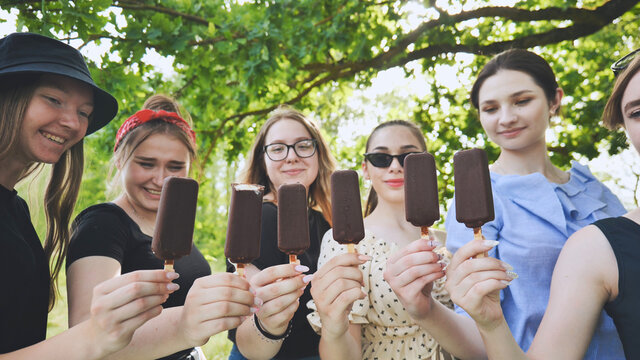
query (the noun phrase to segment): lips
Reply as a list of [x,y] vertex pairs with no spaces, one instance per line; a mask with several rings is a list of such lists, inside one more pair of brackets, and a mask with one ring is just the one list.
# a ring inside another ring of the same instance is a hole
[[498,132],[499,135],[506,137],[514,137],[520,134],[525,128],[526,127],[520,127],[518,128],[514,128]]
[[404,179],[389,179],[391,180],[386,180],[385,183],[392,187],[402,187],[404,184]]
[[305,170],[303,169],[289,169],[291,170],[286,170],[282,172],[286,174],[288,175],[293,176],[300,174]]
[[40,132],[44,137],[53,142],[62,145],[60,144],[64,144],[66,141],[67,140],[63,138],[47,132],[41,131]]
[[158,196],[161,194],[161,190],[157,190],[146,188],[144,188],[147,192],[153,195]]

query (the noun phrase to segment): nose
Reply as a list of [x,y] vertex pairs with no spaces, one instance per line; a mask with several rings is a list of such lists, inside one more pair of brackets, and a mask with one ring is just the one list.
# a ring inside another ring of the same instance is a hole
[[66,128],[74,132],[80,132],[85,133],[87,129],[88,124],[86,120],[81,119],[76,109],[71,107],[66,107],[61,110],[60,121],[61,125]]
[[517,115],[513,108],[509,106],[504,106],[502,109],[501,115],[499,118],[499,124],[504,126],[508,126],[513,123],[517,121]]
[[298,161],[299,159],[296,152],[295,153],[294,147],[288,147],[287,150],[287,157],[285,158],[286,162],[291,162]]
[[167,171],[162,167],[158,166],[154,171],[153,176],[153,181],[154,185],[161,187],[165,178],[168,176]]
[[389,170],[392,171],[396,172],[402,170],[403,168],[399,161],[399,159],[394,157],[389,167]]

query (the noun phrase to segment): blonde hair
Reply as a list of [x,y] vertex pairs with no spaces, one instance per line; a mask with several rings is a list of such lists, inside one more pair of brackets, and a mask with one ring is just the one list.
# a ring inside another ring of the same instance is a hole
[[[197,150],[196,145],[187,133],[179,127],[173,124],[166,122],[161,119],[152,120],[138,126],[126,134],[121,140],[111,160],[111,167],[108,184],[108,193],[113,195],[118,194],[122,191],[120,180],[120,172],[117,168],[116,164],[124,165],[131,157],[133,153],[146,139],[155,134],[168,134],[174,136],[184,144],[187,148],[189,153],[191,165],[189,168],[193,168],[193,164],[197,158]],[[181,108],[177,101],[170,97],[160,94],[152,96],[145,101],[142,108],[158,111],[162,110],[176,113],[186,121],[193,128],[192,120],[188,112]]]
[[271,192],[276,193],[276,189],[271,188],[272,185],[268,177],[265,165],[264,150],[266,136],[272,125],[281,120],[286,119],[295,121],[303,125],[313,139],[317,140],[318,168],[318,173],[316,178],[309,188],[309,207],[320,211],[330,225],[332,218],[330,200],[330,177],[335,169],[335,161],[329,150],[327,143],[322,136],[318,126],[315,122],[307,118],[300,112],[286,105],[281,105],[271,113],[269,119],[264,123],[255,139],[247,160],[245,168],[241,174],[239,181],[244,183],[259,184],[265,187],[264,193],[267,194]]
[[[47,226],[44,249],[50,269],[49,300],[49,311],[54,308],[57,291],[57,279],[66,255],[70,232],[69,223],[78,196],[84,164],[83,151],[83,141],[81,140],[63,153],[58,161],[53,166],[44,197],[44,204]],[[3,78],[3,85],[0,89],[0,159],[11,156],[15,152],[25,115],[36,89],[40,84],[41,74],[27,75],[22,74],[14,77],[10,76]],[[19,175],[19,182],[42,166],[42,163],[32,163]]]

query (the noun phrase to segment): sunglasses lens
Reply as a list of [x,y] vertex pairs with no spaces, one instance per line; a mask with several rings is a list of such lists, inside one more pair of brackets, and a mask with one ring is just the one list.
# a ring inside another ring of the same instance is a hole
[[377,154],[371,154],[367,155],[367,158],[372,165],[376,167],[389,167],[393,159],[392,155],[380,153],[375,153]]

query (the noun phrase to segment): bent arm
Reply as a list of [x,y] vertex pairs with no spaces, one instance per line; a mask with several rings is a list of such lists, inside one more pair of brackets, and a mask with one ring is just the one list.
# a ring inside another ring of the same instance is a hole
[[344,360],[361,359],[362,357],[361,342],[361,326],[356,324],[350,324],[348,331],[344,336],[334,337],[323,329],[321,336],[319,347],[319,351],[321,358],[326,359]]

